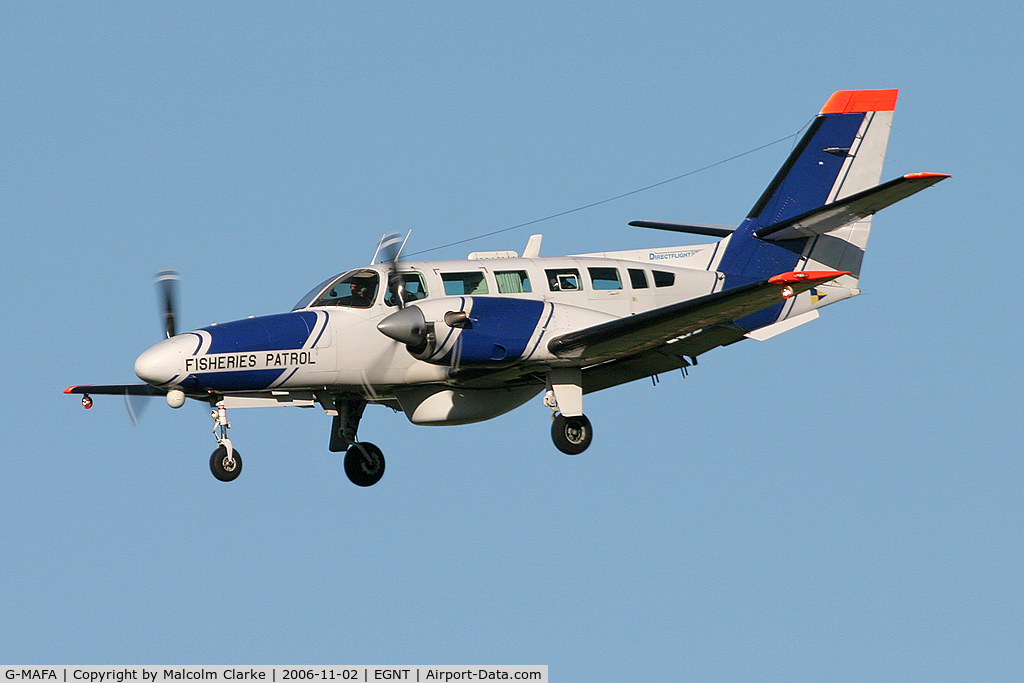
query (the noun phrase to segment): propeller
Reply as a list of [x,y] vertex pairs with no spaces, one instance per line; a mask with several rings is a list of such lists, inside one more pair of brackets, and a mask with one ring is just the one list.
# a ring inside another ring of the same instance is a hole
[[126,392],[123,396],[126,411],[134,427],[137,426],[141,418],[143,413],[151,403],[153,396],[130,395]]
[[391,266],[388,275],[388,284],[390,291],[395,293],[397,306],[401,311],[405,306],[405,290],[404,281],[398,272],[401,252],[412,231],[408,232],[404,239],[399,232],[383,234],[376,253],[383,256],[382,263],[386,262]]
[[166,269],[156,273],[154,280],[158,291],[158,303],[162,303],[162,313],[164,320],[165,334],[168,339],[176,335],[177,290],[180,279],[179,271],[172,269]]
[[[176,335],[177,297],[178,284],[180,280],[180,273],[174,269],[166,269],[155,273],[154,280],[157,291],[158,304],[163,320],[165,335],[168,339]],[[137,395],[131,395],[126,392],[123,396],[126,411],[133,425],[137,426],[142,414],[151,402],[151,396]]]

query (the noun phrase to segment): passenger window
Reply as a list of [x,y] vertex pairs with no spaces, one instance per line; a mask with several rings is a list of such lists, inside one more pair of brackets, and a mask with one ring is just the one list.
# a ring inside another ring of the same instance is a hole
[[653,275],[656,288],[657,287],[668,287],[673,285],[675,280],[675,273],[653,270]]
[[595,268],[593,267],[588,269],[592,284],[594,290],[619,290],[623,288],[617,268]]
[[454,273],[441,273],[445,294],[451,296],[482,294],[488,294],[488,287],[483,272],[479,271],[474,272]]
[[[402,301],[406,303],[427,297],[427,291],[421,274],[414,272],[406,272],[404,273],[398,273],[396,277],[399,287],[402,292]],[[393,278],[389,278],[389,282],[384,301],[388,306],[395,306],[398,302],[397,294],[394,290],[394,283],[390,281]]]
[[337,306],[361,308],[368,308],[372,306],[377,294],[379,278],[378,273],[372,270],[360,270],[346,274],[334,282],[312,305],[317,306]]
[[528,293],[532,291],[528,273],[525,271],[496,271],[495,276],[497,283],[499,293]]
[[628,269],[631,285],[633,289],[644,289],[649,287],[646,272],[641,269]]
[[545,271],[551,291],[576,291],[582,289],[580,276],[577,269],[573,268],[569,269],[548,269]]

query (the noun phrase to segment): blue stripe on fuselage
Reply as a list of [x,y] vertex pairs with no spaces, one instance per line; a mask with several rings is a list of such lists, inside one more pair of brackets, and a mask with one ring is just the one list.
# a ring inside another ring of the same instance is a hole
[[[304,311],[245,319],[206,327],[200,330],[210,335],[211,343],[205,354],[250,353],[265,351],[281,351],[303,349],[316,325],[316,312]],[[287,368],[268,368],[252,370],[201,372],[190,375],[182,384],[190,390],[219,392],[264,390],[271,386],[286,372]]]
[[316,312],[305,311],[252,318],[201,328],[213,338],[207,354],[302,349],[316,324]]

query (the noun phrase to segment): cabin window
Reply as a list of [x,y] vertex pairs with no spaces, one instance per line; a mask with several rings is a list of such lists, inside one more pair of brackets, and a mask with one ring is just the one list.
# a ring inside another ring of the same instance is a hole
[[670,272],[654,270],[653,275],[656,288],[657,287],[669,287],[675,284],[675,274]]
[[532,292],[531,285],[527,271],[496,271],[495,276],[497,283],[499,293],[527,293]]
[[379,275],[375,270],[364,269],[347,273],[334,281],[321,294],[311,306],[336,306],[358,308],[368,308],[372,306],[376,298],[379,284]]
[[646,272],[642,269],[628,269],[631,285],[633,289],[645,289],[649,287]]
[[415,272],[402,272],[390,277],[386,295],[383,301],[389,306],[395,306],[398,302],[398,297],[395,291],[395,283],[397,282],[402,292],[402,301],[406,303],[427,297],[427,293],[422,274]]
[[578,270],[574,268],[566,268],[562,269],[548,269],[545,271],[549,285],[550,291],[577,291],[582,289],[582,282]]
[[622,290],[622,285],[617,268],[593,267],[588,269],[594,291],[595,290]]
[[482,271],[473,271],[475,272],[451,273],[442,273],[441,276],[444,287],[445,295],[452,296],[483,294],[488,294],[488,286]]

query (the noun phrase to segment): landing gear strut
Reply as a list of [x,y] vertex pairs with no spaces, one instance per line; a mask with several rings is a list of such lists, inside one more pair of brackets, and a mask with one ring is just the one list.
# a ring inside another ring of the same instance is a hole
[[240,475],[242,468],[242,462],[239,452],[233,448],[230,440],[227,436],[227,431],[230,426],[226,414],[226,407],[223,400],[219,400],[215,405],[215,409],[210,412],[215,424],[213,432],[219,445],[211,456],[210,463],[211,472],[218,480],[227,482],[235,479]]
[[329,449],[333,452],[345,451],[344,466],[346,474],[352,483],[358,486],[367,487],[375,484],[382,478],[385,468],[385,459],[380,449],[372,443],[356,441],[357,429],[366,405],[365,399],[357,396],[335,396],[329,400],[321,399],[321,403],[328,412],[334,414]]
[[547,389],[544,399],[544,404],[552,409],[552,439],[556,448],[569,455],[577,455],[588,448],[594,435],[590,420],[582,413],[582,372],[577,368],[554,368],[549,372],[547,380]]

